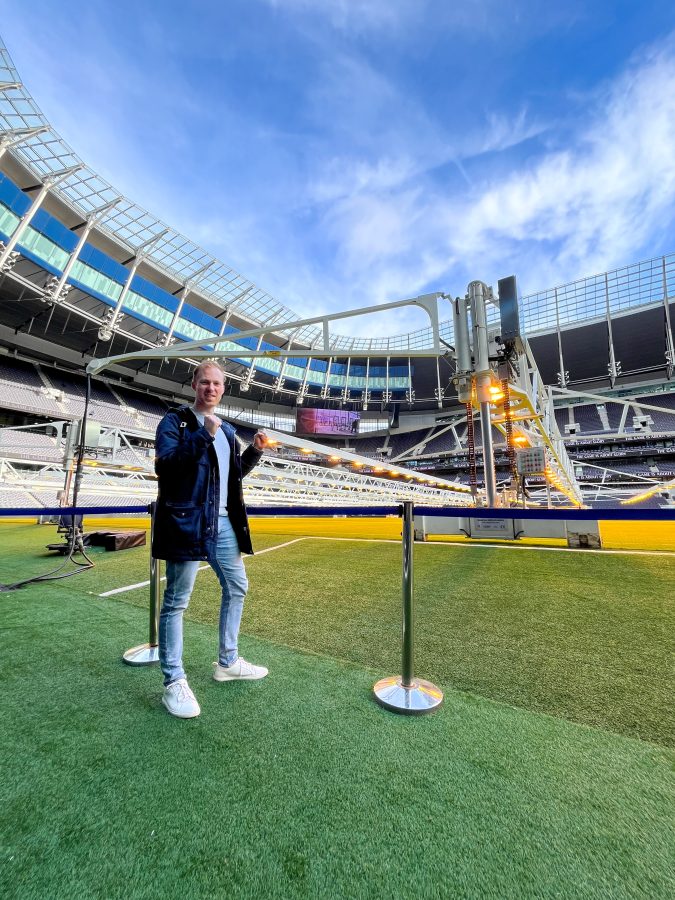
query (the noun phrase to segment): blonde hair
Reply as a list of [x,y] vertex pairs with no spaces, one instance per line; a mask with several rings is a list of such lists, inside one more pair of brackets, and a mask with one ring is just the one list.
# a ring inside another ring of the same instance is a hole
[[223,375],[223,379],[225,381],[226,371],[220,361],[216,359],[207,359],[198,364],[193,372],[192,381],[195,382],[200,376],[203,370],[209,367],[213,367],[219,369]]

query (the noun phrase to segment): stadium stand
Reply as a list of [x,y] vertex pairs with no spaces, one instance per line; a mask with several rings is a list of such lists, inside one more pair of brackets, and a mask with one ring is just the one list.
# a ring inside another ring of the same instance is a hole
[[0,456],[27,459],[32,459],[48,461],[59,461],[63,459],[63,450],[59,448],[54,437],[31,430],[20,431],[6,428],[0,430]]
[[380,451],[384,444],[384,437],[371,437],[360,439],[355,442],[355,451],[362,455],[371,457],[375,459],[381,459],[385,458],[385,454]]
[[666,433],[675,431],[675,395],[650,395],[636,398],[639,406],[641,401],[649,404],[669,408],[673,410],[672,414],[665,412],[661,412],[654,410],[645,410],[639,409],[641,413],[650,417],[653,421],[652,430]]
[[10,488],[3,488],[3,505],[7,508],[28,508],[41,506],[46,507],[47,503],[42,502],[37,496],[24,490],[14,490]]
[[448,429],[438,437],[434,437],[424,446],[423,453],[426,455],[431,455],[448,452],[456,448],[456,443],[455,437],[452,430]]
[[[613,403],[609,401],[605,404],[607,416],[611,432],[617,432],[624,415],[624,408],[623,404]],[[629,430],[628,426],[632,424],[632,419],[630,418],[630,414],[627,414],[624,422],[624,432]]]
[[573,421],[578,423],[582,434],[593,433],[599,433],[604,431],[603,425],[595,405],[590,404],[588,405],[581,405],[573,407]]
[[115,393],[119,397],[123,404],[133,409],[148,422],[158,422],[168,409],[168,404],[164,403],[161,399],[155,398],[148,394],[144,394],[128,391],[126,388],[115,386]]
[[391,460],[395,459],[407,453],[418,444],[423,441],[428,429],[425,429],[401,434],[392,434],[389,444],[391,451]]
[[0,359],[0,404],[10,409],[23,410],[28,410],[47,415],[62,416],[64,411],[63,406],[52,395],[48,387],[41,379],[35,367],[17,359],[11,359],[5,358]]
[[557,424],[561,434],[565,435],[565,426],[570,424],[570,407],[559,407],[555,409],[554,413]]

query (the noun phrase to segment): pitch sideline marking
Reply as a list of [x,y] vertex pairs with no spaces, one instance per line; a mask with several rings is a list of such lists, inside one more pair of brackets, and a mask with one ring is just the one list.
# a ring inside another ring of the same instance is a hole
[[[580,553],[587,554],[592,553],[604,555],[629,555],[666,556],[675,556],[675,551],[654,551],[631,549],[603,549],[556,547],[533,545],[516,545],[479,543],[447,542],[439,541],[421,542],[417,541],[416,545],[443,547],[453,547],[467,549],[494,549],[528,551],[550,551]],[[376,539],[318,536],[314,536],[306,539],[316,540],[370,542],[381,543],[393,543],[400,544],[401,540],[387,539]]]
[[[114,589],[98,594],[99,597],[107,597],[148,586],[150,585],[150,580]],[[300,537],[287,542],[260,550],[253,557],[282,548],[306,539],[305,537]],[[211,567],[207,564],[199,567],[197,571],[199,572]],[[160,582],[166,581],[166,576],[160,577]]]

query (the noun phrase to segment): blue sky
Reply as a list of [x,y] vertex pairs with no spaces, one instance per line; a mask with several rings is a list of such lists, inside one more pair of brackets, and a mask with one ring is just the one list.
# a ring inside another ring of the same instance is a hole
[[[515,272],[522,294],[675,250],[675,4],[658,0],[607,3],[474,0],[460,5],[438,0],[237,0],[80,2],[33,0],[28,4],[0,2],[2,34],[22,78],[49,120],[82,158],[124,193],[212,252],[300,314],[313,315],[409,297],[434,289],[463,294],[470,279],[489,282]],[[398,333],[427,324],[421,312],[392,313],[388,333]],[[368,320],[347,320],[338,331],[369,334]]]

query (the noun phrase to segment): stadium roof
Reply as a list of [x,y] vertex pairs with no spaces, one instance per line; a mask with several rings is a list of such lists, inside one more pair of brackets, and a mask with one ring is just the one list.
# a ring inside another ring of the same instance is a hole
[[126,197],[84,163],[67,143],[54,130],[22,82],[5,46],[0,41],[0,132],[5,132],[8,143],[13,137],[24,138],[12,146],[12,152],[40,180],[74,166],[81,167],[53,188],[54,193],[83,219],[104,205],[116,200],[115,204],[100,220],[99,227],[107,236],[135,251],[153,240],[151,256],[153,264],[179,283],[191,282],[196,289],[221,307],[233,306],[248,319],[261,324],[299,317],[266,292],[187,238]]

